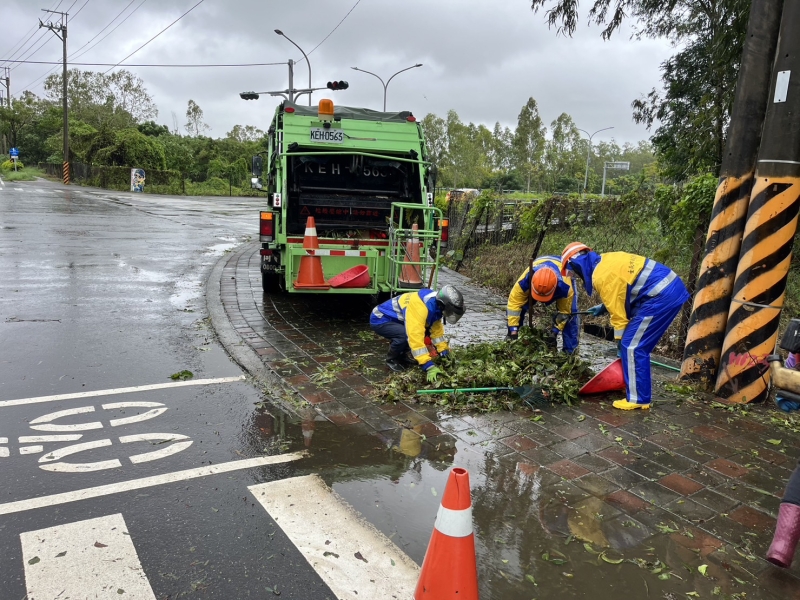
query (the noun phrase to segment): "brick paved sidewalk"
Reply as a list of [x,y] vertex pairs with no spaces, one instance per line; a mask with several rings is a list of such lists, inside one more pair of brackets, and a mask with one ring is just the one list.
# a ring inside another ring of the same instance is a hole
[[[287,389],[274,394],[291,403],[306,401],[332,422],[391,441],[419,435],[416,446],[430,460],[452,460],[455,450],[491,454],[522,474],[539,476],[544,488],[557,486],[558,497],[567,498],[574,509],[608,516],[603,528],[629,528],[635,522],[638,542],[659,535],[743,579],[756,579],[771,591],[762,597],[800,598],[799,569],[782,574],[762,559],[771,538],[780,498],[800,450],[800,432],[779,425],[783,415],[769,406],[751,406],[746,411],[717,408],[699,399],[667,400],[662,385],[655,385],[656,404],[651,411],[622,412],[612,409],[609,402],[585,401],[574,407],[551,405],[533,420],[530,410],[483,415],[442,413],[434,406],[411,403],[381,404],[371,399],[375,384],[388,375],[383,359],[387,347],[370,333],[366,316],[371,305],[363,298],[261,294],[258,244],[248,244],[231,253],[223,270],[220,296],[229,320],[238,333],[286,383]],[[456,345],[505,336],[504,299],[469,284],[465,277],[446,271],[439,278],[440,285],[451,282],[464,292],[468,311],[456,327],[446,328]],[[609,362],[611,343],[584,339],[581,346]],[[666,381],[672,374],[654,371],[655,380]]]

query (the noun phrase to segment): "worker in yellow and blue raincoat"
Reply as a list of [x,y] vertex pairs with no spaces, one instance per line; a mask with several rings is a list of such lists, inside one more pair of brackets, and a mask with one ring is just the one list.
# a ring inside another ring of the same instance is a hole
[[596,290],[603,304],[592,307],[589,312],[594,316],[609,313],[623,368],[627,398],[613,402],[615,408],[627,410],[650,407],[651,391],[650,354],[690,296],[680,278],[668,267],[645,257],[624,252],[596,253],[583,243],[574,242],[567,245],[562,255],[562,274],[570,273],[583,281],[586,292],[591,296]]
[[517,339],[520,326],[523,324],[531,299],[547,306],[555,302],[557,314],[548,339],[548,344],[555,348],[558,334],[562,332],[564,352],[571,354],[577,350],[579,338],[579,324],[577,316],[577,290],[576,285],[571,278],[562,276],[561,271],[562,266],[560,257],[550,256],[541,256],[532,262],[532,275],[530,267],[525,270],[515,283],[509,295],[507,303],[507,319],[508,333],[506,339],[510,341]]
[[387,366],[394,371],[400,371],[417,364],[425,371],[428,382],[434,382],[442,371],[434,363],[425,344],[425,337],[429,336],[439,355],[445,359],[449,353],[449,346],[444,334],[444,320],[454,325],[464,313],[464,303],[462,294],[454,286],[446,285],[438,291],[423,289],[392,298],[374,308],[370,317],[370,325],[373,331],[390,340],[390,348],[386,360]]

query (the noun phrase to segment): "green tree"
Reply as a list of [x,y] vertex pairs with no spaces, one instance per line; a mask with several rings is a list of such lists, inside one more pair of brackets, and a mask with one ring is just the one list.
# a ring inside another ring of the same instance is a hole
[[448,159],[448,152],[447,125],[445,120],[432,113],[428,113],[422,120],[421,125],[425,136],[428,154],[428,158],[433,165],[441,171]]
[[[718,174],[725,141],[726,126],[729,121],[751,0],[592,0],[587,20],[602,27],[601,37],[608,39],[620,26],[627,16],[635,21],[635,37],[666,38],[680,50],[662,65],[663,94],[653,90],[648,95],[633,102],[635,120],[650,127],[659,122],[652,139],[665,174],[679,180],[706,170]],[[546,7],[546,21],[562,34],[571,35],[577,27],[580,0],[531,0],[532,10],[537,11]]]
[[518,121],[512,144],[515,166],[521,173],[526,183],[526,191],[530,194],[531,182],[540,172],[542,156],[544,151],[546,130],[539,115],[537,102],[531,97],[523,107],[518,117]]
[[186,113],[187,122],[185,125],[185,129],[190,135],[199,136],[205,131],[209,129],[209,127],[203,120],[204,112],[194,100],[190,99],[188,102]]
[[20,134],[24,128],[32,122],[41,112],[42,107],[37,96],[30,92],[25,91],[20,98],[16,99],[11,106],[0,106],[0,132],[7,137],[11,147],[18,147]]
[[550,124],[551,136],[546,142],[544,155],[545,165],[550,190],[570,192],[579,190],[578,177],[584,167],[582,158],[585,145],[571,116],[563,113]]
[[252,142],[259,142],[266,136],[265,132],[251,125],[242,126],[237,124],[233,128],[233,129],[225,135],[229,139],[239,143]]

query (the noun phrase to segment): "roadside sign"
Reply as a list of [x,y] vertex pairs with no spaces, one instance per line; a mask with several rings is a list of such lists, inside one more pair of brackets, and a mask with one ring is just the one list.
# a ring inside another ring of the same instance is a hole
[[145,173],[144,169],[133,168],[131,171],[131,192],[143,192],[145,183]]
[[630,162],[624,161],[613,161],[611,162],[606,162],[606,168],[610,169],[625,170],[630,170]]
[[15,147],[14,148],[10,148],[9,153],[9,154],[11,158],[15,158],[19,157],[19,149]]

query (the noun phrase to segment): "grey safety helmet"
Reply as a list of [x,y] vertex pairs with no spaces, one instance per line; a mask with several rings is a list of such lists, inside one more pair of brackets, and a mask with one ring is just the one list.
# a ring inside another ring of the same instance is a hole
[[465,311],[463,297],[460,291],[452,285],[445,285],[439,291],[436,296],[436,300],[442,310],[446,322],[450,324],[456,324]]

